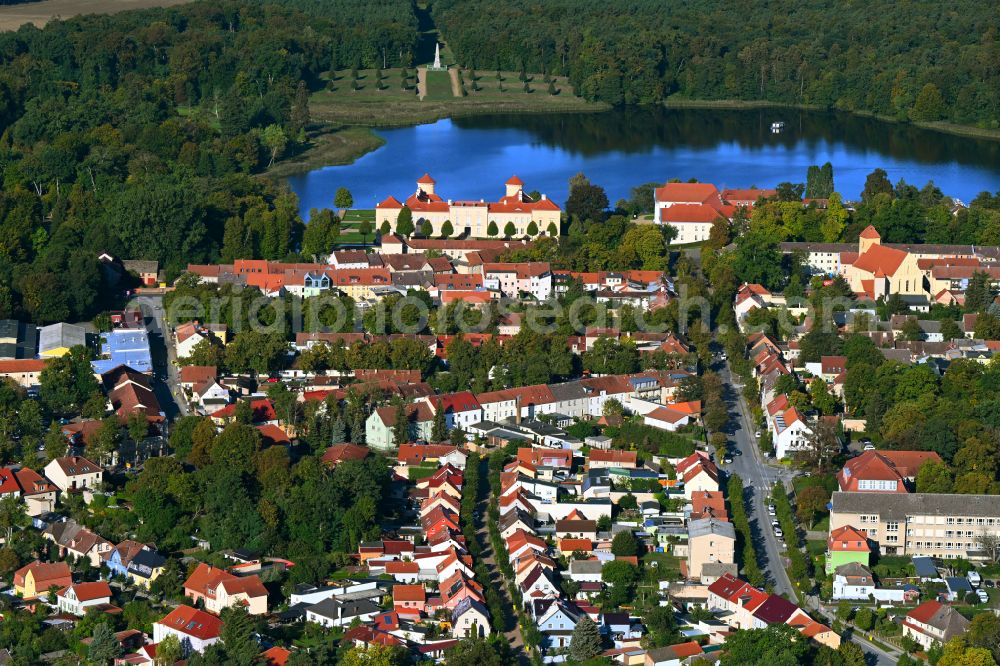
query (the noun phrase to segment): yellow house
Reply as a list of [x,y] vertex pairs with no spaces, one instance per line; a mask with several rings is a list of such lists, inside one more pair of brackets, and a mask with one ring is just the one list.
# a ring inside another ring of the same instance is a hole
[[86,333],[83,328],[70,324],[58,323],[40,328],[39,333],[39,356],[43,358],[54,358],[64,356],[73,346],[86,346]]
[[15,593],[25,599],[33,599],[48,592],[52,587],[61,589],[73,583],[70,568],[65,562],[45,563],[36,560],[16,571],[14,575],[14,583]]

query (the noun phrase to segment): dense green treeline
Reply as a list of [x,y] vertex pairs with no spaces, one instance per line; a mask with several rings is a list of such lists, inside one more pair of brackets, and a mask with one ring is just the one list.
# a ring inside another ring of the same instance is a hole
[[743,0],[735,4],[716,0],[664,3],[654,0],[608,3],[597,0],[513,0],[498,5],[487,0],[439,0],[433,4],[433,14],[457,59],[469,66],[566,74],[579,95],[613,104],[657,103],[670,96],[704,100],[762,100],[868,112],[917,121],[946,120],[992,128],[1000,127],[1000,6],[963,1],[945,4],[922,0],[901,5],[890,0],[854,3]]
[[303,146],[309,121],[307,87],[329,68],[377,61],[410,62],[417,37],[410,7],[399,2],[374,6],[354,0],[315,3],[286,1],[277,4],[203,3],[102,16],[84,16],[0,35],[0,166],[3,176],[0,198],[0,317],[17,316],[41,323],[87,317],[104,306],[105,285],[96,257],[105,250],[124,258],[155,259],[173,276],[190,262],[210,262],[225,257],[282,259],[297,253],[303,229],[296,197],[268,180],[252,177],[278,158]]

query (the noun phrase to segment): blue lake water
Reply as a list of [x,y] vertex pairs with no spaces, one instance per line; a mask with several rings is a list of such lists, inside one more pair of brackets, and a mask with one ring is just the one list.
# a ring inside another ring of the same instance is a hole
[[[325,167],[287,179],[299,197],[304,218],[311,208],[331,207],[335,189],[344,186],[352,191],[356,208],[370,208],[391,194],[401,199],[415,191],[415,180],[428,171],[437,181],[436,192],[445,198],[494,200],[503,194],[503,182],[515,173],[525,182],[525,189],[542,191],[561,205],[566,201],[569,178],[580,171],[606,190],[612,204],[640,183],[676,179],[712,182],[721,187],[771,187],[783,181],[804,182],[808,165],[832,162],[836,188],[847,199],[857,199],[868,173],[883,167],[894,183],[901,179],[919,187],[931,180],[948,195],[967,202],[983,191],[1000,191],[1000,142],[962,137],[846,114],[777,109],[743,111],[657,108],[578,114],[501,115],[451,119],[411,127],[375,130],[387,143],[349,165]],[[780,120],[787,124],[780,134],[771,133],[771,122]]]

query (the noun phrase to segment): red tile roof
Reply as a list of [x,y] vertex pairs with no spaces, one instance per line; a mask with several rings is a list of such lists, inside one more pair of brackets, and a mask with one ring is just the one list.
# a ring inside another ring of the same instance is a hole
[[872,245],[852,264],[855,268],[877,276],[881,274],[888,276],[894,275],[899,267],[908,255],[906,252],[881,245]]
[[110,598],[112,595],[111,587],[105,582],[101,581],[99,582],[86,582],[78,583],[65,587],[57,593],[60,596],[64,596],[68,590],[72,589],[76,597],[79,601],[84,602],[105,598]]
[[49,359],[9,359],[7,360],[0,360],[0,374],[30,373],[42,371]]
[[422,177],[417,180],[417,183],[422,184],[434,184],[437,182],[428,174],[430,173],[425,173]]
[[873,225],[869,225],[859,234],[859,238],[872,239],[880,239],[881,237]]
[[370,451],[369,447],[347,443],[334,445],[327,448],[322,458],[323,463],[334,466],[342,462],[349,460],[361,460],[365,458],[369,455]]
[[844,552],[871,552],[866,536],[861,532],[848,524],[839,528],[832,530],[828,538],[828,546],[831,551]]
[[392,597],[394,602],[413,601],[424,603],[426,600],[426,591],[423,585],[419,584],[407,585],[398,584],[393,586]]
[[187,606],[182,605],[177,607],[157,623],[174,631],[202,640],[207,640],[219,637],[222,625],[220,619],[206,612]]
[[286,666],[287,661],[292,652],[280,646],[275,646],[263,652],[260,656],[264,662],[264,666]]
[[721,206],[721,201],[718,190],[715,185],[707,183],[667,183],[661,187],[655,189],[655,197],[656,201],[671,202],[704,203],[717,203]]
[[663,223],[710,223],[722,217],[722,213],[714,207],[704,204],[675,204],[667,208],[660,209],[659,221]]

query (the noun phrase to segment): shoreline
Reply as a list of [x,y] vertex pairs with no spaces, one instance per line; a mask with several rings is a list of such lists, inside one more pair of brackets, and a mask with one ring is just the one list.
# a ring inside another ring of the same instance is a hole
[[[328,166],[347,166],[387,143],[373,131],[378,128],[394,129],[432,123],[448,118],[457,118],[499,114],[521,114],[526,115],[549,114],[596,113],[612,110],[609,106],[573,98],[581,103],[560,105],[525,104],[514,102],[497,105],[439,103],[421,109],[411,102],[391,115],[367,123],[363,120],[374,116],[364,105],[354,106],[354,113],[338,113],[324,119],[321,112],[317,114],[318,128],[311,136],[312,146],[290,159],[280,161],[262,175],[283,180]],[[989,141],[1000,141],[1000,131],[955,124],[943,121],[925,122],[904,121],[870,112],[829,110],[817,105],[792,104],[753,100],[710,100],[668,99],[660,104],[666,108],[681,109],[749,110],[766,108],[811,111],[830,111],[849,114],[895,124],[906,124],[929,131]]]
[[866,111],[834,109],[828,109],[819,105],[781,103],[758,100],[712,100],[668,99],[661,103],[665,108],[687,109],[748,110],[769,108],[842,113],[868,118],[899,125],[911,125],[918,128],[953,135],[992,141],[1000,141],[1000,129],[995,130],[953,123],[946,121],[910,121]]

